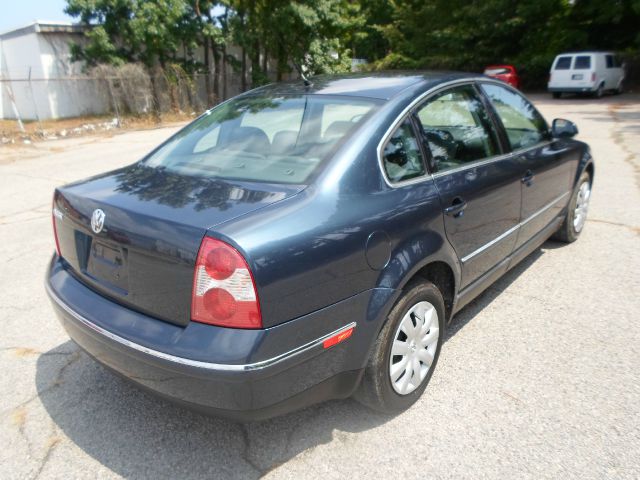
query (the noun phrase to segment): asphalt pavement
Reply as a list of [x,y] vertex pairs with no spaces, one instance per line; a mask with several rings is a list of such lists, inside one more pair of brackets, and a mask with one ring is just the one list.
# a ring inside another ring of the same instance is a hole
[[379,478],[430,479],[459,478],[640,479],[640,96],[626,95],[596,99],[570,98],[553,101],[547,96],[532,96],[548,120],[560,116],[577,122],[581,139],[590,143],[597,164],[589,219],[581,238],[571,246],[548,241],[454,318],[429,389],[409,411],[393,417],[373,413],[352,400],[329,402],[262,423],[240,424],[194,413],[144,393],[99,366],[70,341],[56,319],[43,288],[44,271],[54,247],[51,226],[51,198],[53,187],[134,162],[174,131],[175,127],[105,136],[45,142],[19,148],[0,147],[0,461],[0,479],[223,478]]

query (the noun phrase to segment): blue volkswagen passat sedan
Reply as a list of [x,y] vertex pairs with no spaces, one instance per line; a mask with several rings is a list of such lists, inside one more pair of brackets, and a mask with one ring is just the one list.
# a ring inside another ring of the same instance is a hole
[[141,386],[173,400],[208,412],[243,419],[267,418],[326,399],[354,396],[373,409],[392,413],[407,408],[421,396],[436,366],[447,323],[462,307],[551,236],[573,242],[584,228],[594,172],[588,145],[572,139],[578,129],[568,120],[556,119],[551,127],[520,92],[486,77],[444,73],[389,73],[314,78],[311,83],[272,84],[234,98],[205,113],[135,164],[56,189],[53,200],[53,224],[57,250],[50,264],[45,284],[55,310],[71,338],[99,362]]

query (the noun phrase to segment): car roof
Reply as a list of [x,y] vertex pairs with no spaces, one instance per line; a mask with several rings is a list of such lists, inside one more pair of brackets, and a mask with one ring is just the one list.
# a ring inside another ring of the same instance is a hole
[[410,87],[420,84],[433,86],[453,80],[467,78],[471,79],[478,78],[478,74],[455,72],[429,71],[395,71],[391,72],[367,72],[336,75],[325,75],[315,76],[310,79],[311,85],[306,86],[302,80],[291,81],[267,85],[251,91],[251,93],[259,93],[275,95],[314,94],[321,95],[338,95],[364,97],[388,100]]
[[556,57],[562,56],[577,55],[584,55],[605,54],[612,55],[615,53],[608,51],[573,51],[571,52],[566,52],[558,54]]
[[485,69],[494,68],[505,68],[514,69],[515,71],[515,67],[511,64],[490,64],[485,67]]

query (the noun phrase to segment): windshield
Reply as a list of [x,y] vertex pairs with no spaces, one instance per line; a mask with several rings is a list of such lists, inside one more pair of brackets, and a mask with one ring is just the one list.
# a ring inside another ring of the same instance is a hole
[[225,103],[213,109],[178,133],[143,163],[150,167],[162,168],[181,174],[265,182],[303,184],[318,167],[355,128],[364,118],[372,113],[378,104],[377,100],[357,98],[309,95],[275,97],[267,96],[245,96]]

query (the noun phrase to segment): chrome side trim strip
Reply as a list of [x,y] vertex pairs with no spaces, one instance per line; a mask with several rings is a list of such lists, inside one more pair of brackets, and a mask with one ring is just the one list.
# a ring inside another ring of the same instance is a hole
[[394,183],[388,178],[383,162],[383,154],[384,146],[395,130],[407,117],[411,111],[420,103],[429,97],[448,87],[467,84],[482,83],[494,84],[502,86],[514,91],[520,95],[523,94],[501,81],[482,76],[477,77],[461,78],[439,84],[427,90],[411,101],[409,105],[405,107],[388,128],[378,144],[377,149],[378,164],[384,180],[387,185],[392,188],[400,188],[409,185],[421,183],[432,179],[438,176],[442,176],[486,164],[500,161],[507,158],[520,155],[534,148],[543,147],[553,142],[550,140],[540,143],[533,146],[509,152],[505,152],[486,159],[477,160],[466,165],[462,165],[454,169],[441,172],[436,172],[430,175],[428,172],[421,176],[411,179]]
[[512,227],[500,235],[489,242],[483,245],[474,251],[460,259],[464,263],[481,253],[492,246],[496,244],[511,234],[515,232],[520,228],[520,224],[517,224]]
[[519,224],[520,226],[524,226],[524,225],[532,220],[552,207],[558,202],[569,194],[571,192],[565,192],[554,200],[541,209],[531,215]]
[[434,179],[461,172],[467,170],[484,166],[490,164],[505,160],[512,159],[514,156],[512,152],[501,154],[494,156],[460,165],[456,167],[442,171],[431,174]]
[[467,170],[487,165],[492,163],[496,163],[500,161],[517,157],[524,154],[533,149],[542,148],[551,144],[551,141],[545,141],[519,150],[489,157],[485,159],[478,160],[461,165],[457,167],[432,174],[433,179],[461,172]]
[[413,108],[429,96],[447,87],[460,84],[470,84],[483,78],[484,77],[472,77],[452,80],[435,86],[427,90],[411,101],[394,120],[383,135],[377,146],[377,156],[378,164],[384,180],[387,185],[392,188],[400,188],[409,185],[424,182],[432,179],[431,175],[427,172],[423,175],[413,179],[392,183],[386,173],[383,162],[383,154],[384,146],[395,130],[405,119]]
[[248,364],[221,364],[205,362],[176,356],[155,350],[133,342],[108,331],[92,322],[72,309],[55,293],[46,281],[45,287],[48,294],[61,308],[75,319],[87,327],[117,343],[132,349],[163,360],[187,366],[216,371],[230,371],[243,372],[263,369],[271,366],[319,346],[327,339],[357,326],[356,322],[352,322],[324,336],[277,356],[259,362]]
[[460,260],[464,263],[496,244],[518,230],[532,220],[552,207],[571,192],[565,192],[545,206],[528,217],[524,220],[510,228],[499,236],[462,258]]

